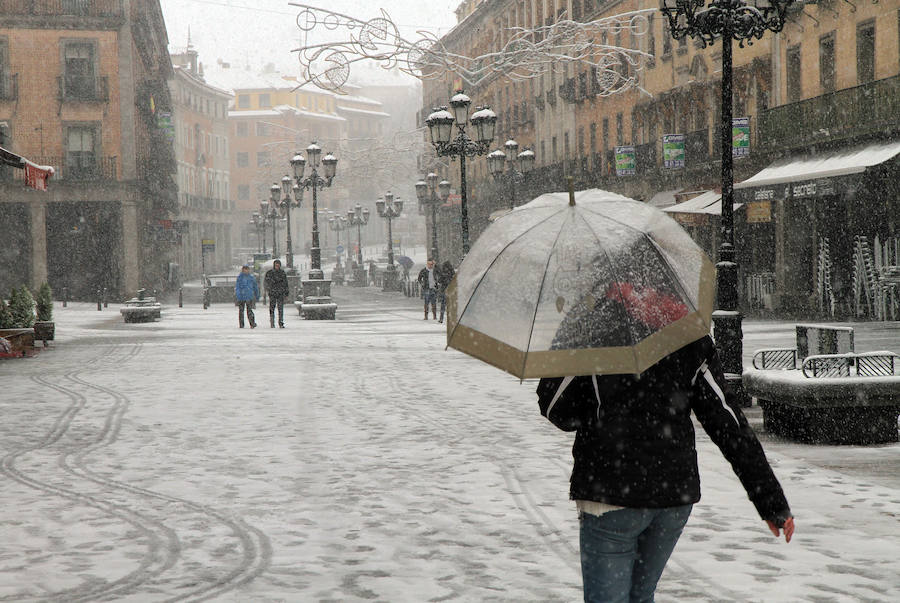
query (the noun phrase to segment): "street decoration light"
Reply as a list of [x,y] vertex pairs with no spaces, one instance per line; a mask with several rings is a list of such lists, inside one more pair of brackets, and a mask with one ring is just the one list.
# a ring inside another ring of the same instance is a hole
[[[467,113],[472,100],[460,90],[449,101],[451,112],[445,107],[435,109],[426,120],[429,131],[430,140],[438,156],[460,157],[460,193],[461,199],[460,212],[463,256],[469,252],[469,231],[467,205],[466,158],[485,154],[494,136],[494,130],[497,119],[496,115],[489,107],[477,107],[470,119]],[[475,134],[474,141],[466,132],[467,124],[471,125]],[[455,122],[457,131],[456,138],[452,137],[452,128]]]
[[278,258],[277,245],[276,220],[278,219],[279,215],[276,209],[276,203],[268,201],[260,201],[260,214],[264,221],[270,221],[273,235],[273,247],[272,258]]
[[383,290],[388,291],[398,290],[399,286],[399,281],[394,260],[392,241],[392,221],[401,215],[403,207],[403,201],[399,199],[394,199],[392,192],[386,192],[383,199],[376,200],[376,209],[379,216],[387,220],[388,228],[388,264],[384,278],[383,286]]
[[[324,280],[324,273],[321,268],[321,250],[319,244],[318,205],[317,191],[321,188],[330,187],[336,172],[337,159],[330,152],[321,158],[321,148],[314,142],[306,148],[306,159],[298,152],[290,161],[294,178],[297,186],[301,189],[312,190],[312,215],[313,219],[312,232],[312,246],[310,250],[310,258],[311,268],[309,274],[309,279]],[[310,175],[304,178],[304,173],[307,163],[311,169]],[[322,170],[322,175],[318,174],[320,166]]]
[[251,215],[250,224],[254,226],[257,233],[258,247],[258,251],[262,253],[266,253],[266,243],[265,239],[266,227],[266,218],[261,216],[260,212],[253,212]]
[[354,286],[365,286],[366,282],[365,276],[365,270],[363,267],[363,261],[361,239],[361,227],[368,224],[370,213],[369,208],[363,209],[360,204],[356,204],[354,209],[348,210],[347,218],[350,225],[357,227],[358,240],[357,251],[357,267],[354,276]]
[[[430,256],[435,262],[439,262],[439,256],[437,230],[437,207],[443,202],[439,197],[437,192],[438,186],[438,176],[433,172],[428,174],[423,180],[419,180],[415,185],[416,193],[421,209],[427,206],[431,208],[431,225],[432,243]],[[449,185],[447,193],[449,194]]]
[[529,148],[518,153],[519,144],[514,140],[509,138],[504,145],[506,152],[498,149],[487,155],[489,171],[496,180],[501,180],[506,175],[510,188],[510,210],[516,206],[516,184],[525,182],[528,173],[534,167],[535,155]]
[[274,183],[271,188],[271,203],[276,204],[279,208],[281,214],[286,221],[287,226],[286,239],[286,255],[287,271],[292,273],[294,268],[290,210],[293,208],[299,208],[302,204],[302,188],[293,184],[291,176],[285,175],[281,180],[281,187]]
[[736,395],[746,404],[746,399],[740,379],[742,371],[742,317],[739,311],[737,286],[738,274],[734,244],[732,127],[732,41],[738,41],[740,47],[762,38],[765,31],[780,32],[784,26],[787,10],[794,0],[714,0],[704,7],[705,0],[661,0],[661,11],[666,15],[672,37],[679,40],[688,37],[697,39],[703,48],[712,44],[718,39],[722,39],[721,126],[721,242],[717,267],[717,308],[713,314],[715,340],[721,356],[725,374],[734,376],[729,379]]

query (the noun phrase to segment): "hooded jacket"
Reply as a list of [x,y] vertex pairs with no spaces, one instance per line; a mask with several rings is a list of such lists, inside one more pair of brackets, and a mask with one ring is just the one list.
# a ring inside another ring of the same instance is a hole
[[275,298],[283,298],[289,294],[289,285],[285,271],[280,268],[273,268],[266,272],[264,279],[264,285],[270,297]]
[[256,301],[259,297],[259,289],[255,277],[251,274],[242,272],[238,274],[235,284],[235,298],[237,302],[246,301]]
[[640,375],[596,375],[541,379],[537,391],[541,413],[560,429],[577,432],[573,448],[574,465],[570,482],[570,497],[575,500],[586,500],[633,508],[660,508],[694,503],[700,499],[700,484],[691,411],[731,465],[761,517],[766,520],[782,521],[791,515],[788,503],[756,437],[740,409],[726,399],[724,374],[712,340],[707,336],[671,354]]

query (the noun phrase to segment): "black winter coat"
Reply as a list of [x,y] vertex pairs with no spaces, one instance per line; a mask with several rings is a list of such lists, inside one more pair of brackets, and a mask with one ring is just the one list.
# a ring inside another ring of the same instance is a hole
[[282,269],[276,269],[274,268],[266,272],[264,279],[264,285],[269,296],[274,298],[285,297],[289,294],[289,286],[285,271]]
[[541,413],[562,430],[577,432],[573,448],[574,465],[570,485],[570,498],[636,508],[660,508],[694,503],[701,499],[692,411],[731,465],[761,517],[766,520],[782,521],[791,515],[788,503],[756,437],[739,407],[728,403],[724,394],[725,378],[711,338],[704,337],[665,358],[640,375],[607,375],[541,379],[537,391]]

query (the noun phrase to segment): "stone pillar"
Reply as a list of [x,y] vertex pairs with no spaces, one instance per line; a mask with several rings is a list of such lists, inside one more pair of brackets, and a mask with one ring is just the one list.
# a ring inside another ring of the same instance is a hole
[[30,218],[31,250],[31,291],[36,292],[40,285],[48,279],[47,252],[46,223],[46,201],[42,199],[34,199],[29,202]]
[[140,234],[138,224],[138,209],[136,203],[132,201],[126,201],[121,203],[121,212],[122,254],[121,259],[122,283],[125,290],[120,292],[127,297],[135,295],[140,286]]

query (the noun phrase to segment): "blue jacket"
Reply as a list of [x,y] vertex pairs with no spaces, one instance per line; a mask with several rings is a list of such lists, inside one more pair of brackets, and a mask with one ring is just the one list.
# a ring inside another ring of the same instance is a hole
[[259,288],[255,278],[252,274],[241,272],[238,276],[235,285],[235,297],[236,301],[257,301],[259,298]]

